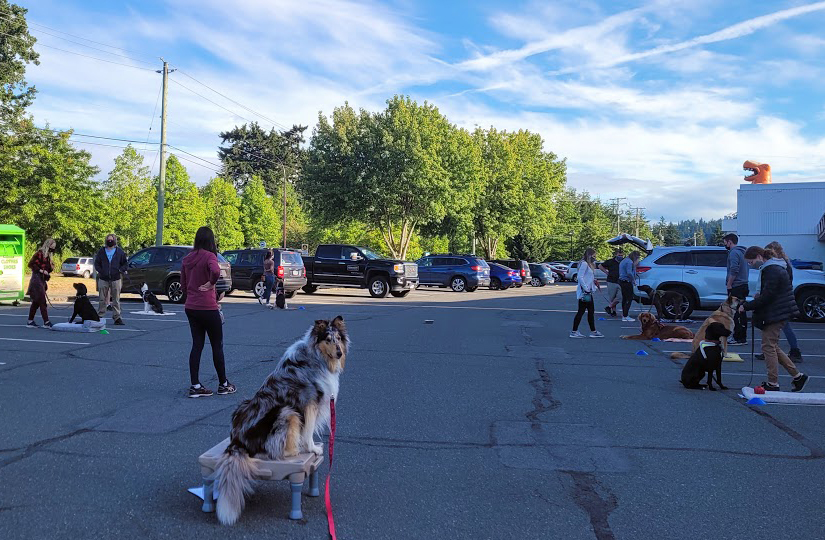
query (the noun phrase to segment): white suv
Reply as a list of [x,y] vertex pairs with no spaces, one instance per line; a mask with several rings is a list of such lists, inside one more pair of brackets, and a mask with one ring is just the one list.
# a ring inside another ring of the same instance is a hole
[[[675,290],[686,296],[685,317],[696,309],[715,309],[726,299],[727,251],[724,247],[657,247],[638,265],[639,284],[665,290]],[[794,268],[793,289],[802,318],[814,322],[825,322],[825,275],[822,271],[799,269]],[[751,270],[749,277],[749,294],[755,293],[759,271]]]

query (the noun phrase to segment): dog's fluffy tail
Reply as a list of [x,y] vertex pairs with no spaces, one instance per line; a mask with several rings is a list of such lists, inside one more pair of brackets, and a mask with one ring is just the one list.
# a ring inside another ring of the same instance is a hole
[[230,444],[226,451],[219,459],[216,469],[215,488],[218,494],[216,511],[218,519],[223,525],[232,525],[238,520],[245,505],[245,497],[253,492],[254,484],[254,477],[257,471],[253,459],[242,449]]
[[686,359],[691,357],[687,354],[682,352],[672,352],[670,356],[671,359]]

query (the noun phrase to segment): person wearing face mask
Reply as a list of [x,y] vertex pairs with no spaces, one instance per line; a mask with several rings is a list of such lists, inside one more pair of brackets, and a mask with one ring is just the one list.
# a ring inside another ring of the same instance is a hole
[[636,283],[636,268],[640,255],[638,251],[632,251],[627,258],[622,260],[619,266],[619,284],[621,288],[622,298],[622,311],[623,313],[622,322],[633,322],[636,320],[628,315],[634,298],[634,286]]
[[622,249],[617,249],[614,253],[614,258],[605,261],[598,266],[606,275],[608,299],[609,305],[605,307],[605,312],[613,317],[617,317],[616,306],[622,301],[621,288],[619,282],[619,266],[624,257]]
[[[748,283],[749,277],[749,268],[744,258],[745,248],[738,245],[738,236],[732,232],[723,237],[723,243],[728,251],[726,284],[728,296],[733,296],[744,301],[749,293]],[[748,320],[746,312],[736,312],[733,318],[734,326],[732,335],[728,340],[728,345],[747,345],[747,332]]]
[[780,331],[798,311],[791,284],[786,268],[786,263],[773,250],[751,245],[745,252],[744,259],[752,268],[759,269],[758,291],[753,300],[745,303],[740,307],[739,312],[753,311],[753,325],[762,332],[762,353],[765,359],[768,380],[761,384],[766,391],[779,391],[778,367],[779,363],[793,378],[791,382],[793,392],[802,391],[809,377],[798,370],[793,362],[778,346]]
[[47,308],[47,299],[46,292],[48,288],[47,282],[53,269],[53,265],[51,255],[56,249],[56,242],[49,237],[35,253],[29,262],[28,266],[32,272],[28,289],[26,294],[31,298],[31,304],[28,318],[27,327],[34,328],[38,326],[33,319],[39,307],[44,327],[51,328],[52,324],[49,319]]
[[115,234],[111,233],[106,236],[105,245],[95,255],[94,266],[98,276],[99,292],[99,305],[98,312],[99,316],[104,317],[107,309],[107,297],[109,295],[113,312],[115,325],[124,325],[121,315],[120,295],[122,287],[121,276],[127,273],[127,259],[125,253],[117,244],[117,238]]
[[577,330],[585,311],[587,311],[587,319],[591,331],[589,337],[594,338],[602,338],[605,336],[596,330],[595,324],[594,313],[595,312],[593,294],[595,289],[600,289],[600,286],[594,275],[594,262],[595,250],[589,247],[584,253],[583,257],[579,264],[576,294],[578,302],[578,310],[574,318],[573,328],[569,335],[570,338],[584,338],[585,336]]

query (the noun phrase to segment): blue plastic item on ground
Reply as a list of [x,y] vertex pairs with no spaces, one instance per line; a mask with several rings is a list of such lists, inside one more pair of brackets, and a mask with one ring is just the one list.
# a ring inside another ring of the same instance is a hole
[[636,352],[636,355],[641,356],[645,356],[649,355],[646,351],[642,350],[640,350]]
[[747,401],[747,404],[754,405],[765,405],[766,403],[764,400],[758,397],[753,397]]
[[660,342],[663,340],[659,339],[661,338],[655,337],[650,341],[656,342]]

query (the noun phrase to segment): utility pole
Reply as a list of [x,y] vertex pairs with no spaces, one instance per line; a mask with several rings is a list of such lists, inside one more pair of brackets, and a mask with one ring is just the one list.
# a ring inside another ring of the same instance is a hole
[[646,208],[642,207],[633,207],[629,209],[636,212],[635,221],[635,236],[637,236],[638,238],[639,232],[639,224],[640,210],[644,210]]
[[282,235],[282,247],[286,249],[286,231],[287,209],[287,181],[285,164],[282,163],[283,175],[283,212]]
[[168,64],[164,59],[163,62],[163,70],[156,73],[163,73],[162,92],[161,135],[160,150],[160,157],[159,180],[157,199],[157,215],[156,238],[156,246],[163,246],[164,211],[165,185],[166,163],[166,124],[168,75],[170,71],[168,68]]
[[619,209],[621,201],[627,200],[627,198],[619,198],[618,197],[609,200],[612,201],[615,208],[616,218],[616,223],[617,227],[616,232],[617,235],[621,233],[620,226],[620,214]]

